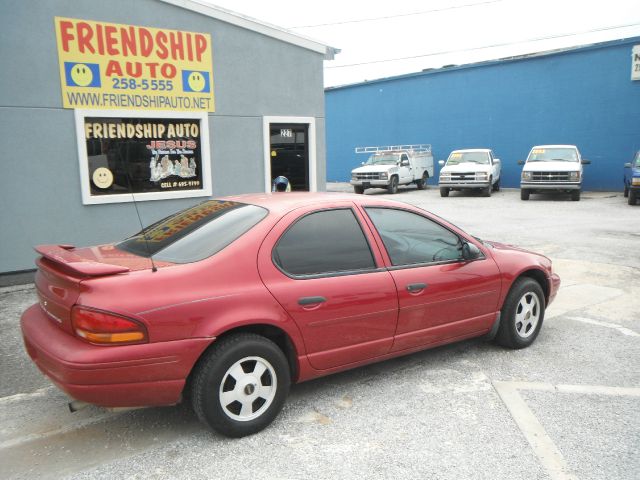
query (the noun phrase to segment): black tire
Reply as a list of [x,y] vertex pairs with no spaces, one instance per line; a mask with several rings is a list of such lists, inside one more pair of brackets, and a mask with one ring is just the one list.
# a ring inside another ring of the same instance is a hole
[[357,194],[363,194],[364,192],[364,187],[360,186],[354,186],[354,193]]
[[571,200],[574,201],[580,201],[581,193],[581,191],[579,190],[573,190],[571,193]]
[[428,175],[426,172],[424,172],[422,178],[416,182],[417,189],[422,190],[426,188],[427,188],[427,184],[429,176]]
[[631,205],[636,205],[637,201],[637,190],[634,190],[630,189],[629,191],[628,200],[628,204]]
[[493,191],[498,192],[500,191],[500,179],[497,179],[499,180],[495,182],[493,186]]
[[491,178],[490,181],[489,186],[485,187],[487,188],[482,189],[482,196],[486,197],[490,197],[492,193],[492,189]]
[[450,190],[449,188],[441,187],[440,190],[440,196],[443,197],[448,197],[449,195]]
[[[193,408],[200,420],[205,424],[222,435],[237,438],[257,433],[269,425],[282,409],[290,387],[290,370],[286,357],[277,345],[268,339],[259,335],[248,333],[241,333],[224,338],[215,344],[199,361],[193,374],[191,396]],[[247,402],[246,405],[236,400],[223,407],[220,393],[229,393],[235,396],[235,388],[246,382],[245,388],[238,390],[237,395]],[[241,378],[236,379],[231,372],[233,366],[240,368]],[[266,368],[261,376],[256,378],[250,375],[262,368]],[[268,391],[268,396],[261,395],[262,390]],[[243,415],[242,406],[249,406]]]
[[396,194],[398,189],[398,177],[394,175],[394,176],[391,177],[389,185],[387,186],[387,190],[389,194]]
[[[545,307],[545,299],[543,291],[539,283],[529,277],[521,277],[515,281],[510,290],[501,309],[501,322],[495,340],[500,345],[514,349],[519,349],[527,347],[533,343],[538,335],[544,319]],[[531,317],[537,318],[535,325],[531,325]],[[534,307],[529,310],[528,306]]]
[[626,199],[628,197],[629,193],[629,189],[626,185],[625,183],[623,195]]
[[521,199],[521,200],[525,201],[529,200],[530,195],[530,191],[527,189],[521,189],[520,195]]

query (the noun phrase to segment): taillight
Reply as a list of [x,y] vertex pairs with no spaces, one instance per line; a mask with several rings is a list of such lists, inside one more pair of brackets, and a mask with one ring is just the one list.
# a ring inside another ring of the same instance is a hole
[[145,327],[137,321],[104,311],[88,309],[80,306],[74,306],[71,315],[72,324],[75,334],[91,343],[107,345],[122,344],[143,343],[148,341],[147,333]]

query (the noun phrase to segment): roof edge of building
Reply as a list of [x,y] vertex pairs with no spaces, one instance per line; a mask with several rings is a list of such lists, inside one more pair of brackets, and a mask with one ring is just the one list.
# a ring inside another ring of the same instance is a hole
[[458,65],[447,66],[438,68],[426,69],[421,71],[408,73],[348,84],[326,87],[324,91],[330,91],[350,88],[396,80],[417,77],[454,71],[459,70],[489,66],[502,63],[521,61],[533,58],[537,58],[572,53],[579,51],[584,51],[636,43],[640,41],[640,36],[634,36],[600,42],[579,45],[512,56]]
[[200,0],[159,0],[159,1],[204,15],[257,33],[319,53],[323,54],[325,60],[333,60],[336,54],[340,53],[340,49],[329,46],[307,37],[302,36],[280,27],[223,8]]

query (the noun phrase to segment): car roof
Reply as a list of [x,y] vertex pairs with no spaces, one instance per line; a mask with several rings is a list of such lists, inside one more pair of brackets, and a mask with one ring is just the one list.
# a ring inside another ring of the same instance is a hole
[[353,202],[364,206],[371,205],[384,205],[400,207],[408,207],[406,203],[386,199],[375,196],[359,195],[347,193],[333,192],[270,192],[266,193],[245,194],[215,198],[217,200],[235,201],[241,203],[251,204],[263,207],[267,209],[271,212],[284,214],[297,208],[313,205],[327,205],[337,202]]
[[461,149],[452,151],[451,153],[455,153],[472,152],[482,152],[487,153],[491,151],[491,149],[481,148],[476,148],[474,149]]
[[577,149],[577,146],[573,145],[540,145],[532,147],[532,149],[541,148],[572,148]]

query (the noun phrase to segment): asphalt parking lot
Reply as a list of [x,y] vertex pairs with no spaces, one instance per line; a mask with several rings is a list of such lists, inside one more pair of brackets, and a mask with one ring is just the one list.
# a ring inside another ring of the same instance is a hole
[[[23,349],[18,323],[20,313],[36,299],[32,285],[0,288],[0,467],[1,478],[301,479],[372,478],[497,479],[637,479],[640,468],[640,214],[640,207],[630,207],[620,192],[584,192],[581,201],[533,195],[527,203],[519,199],[519,190],[503,190],[488,198],[457,193],[443,199],[433,185],[423,192],[409,187],[390,197],[380,189],[366,192],[422,206],[479,237],[527,247],[550,256],[563,282],[557,298],[547,311],[545,323],[534,346],[514,352],[477,339],[430,350],[294,386],[283,412],[269,428],[254,436],[232,441],[205,430],[187,406],[109,412],[91,406],[72,415],[66,408],[67,398],[34,368]],[[330,190],[351,191],[347,184],[328,184]]]

